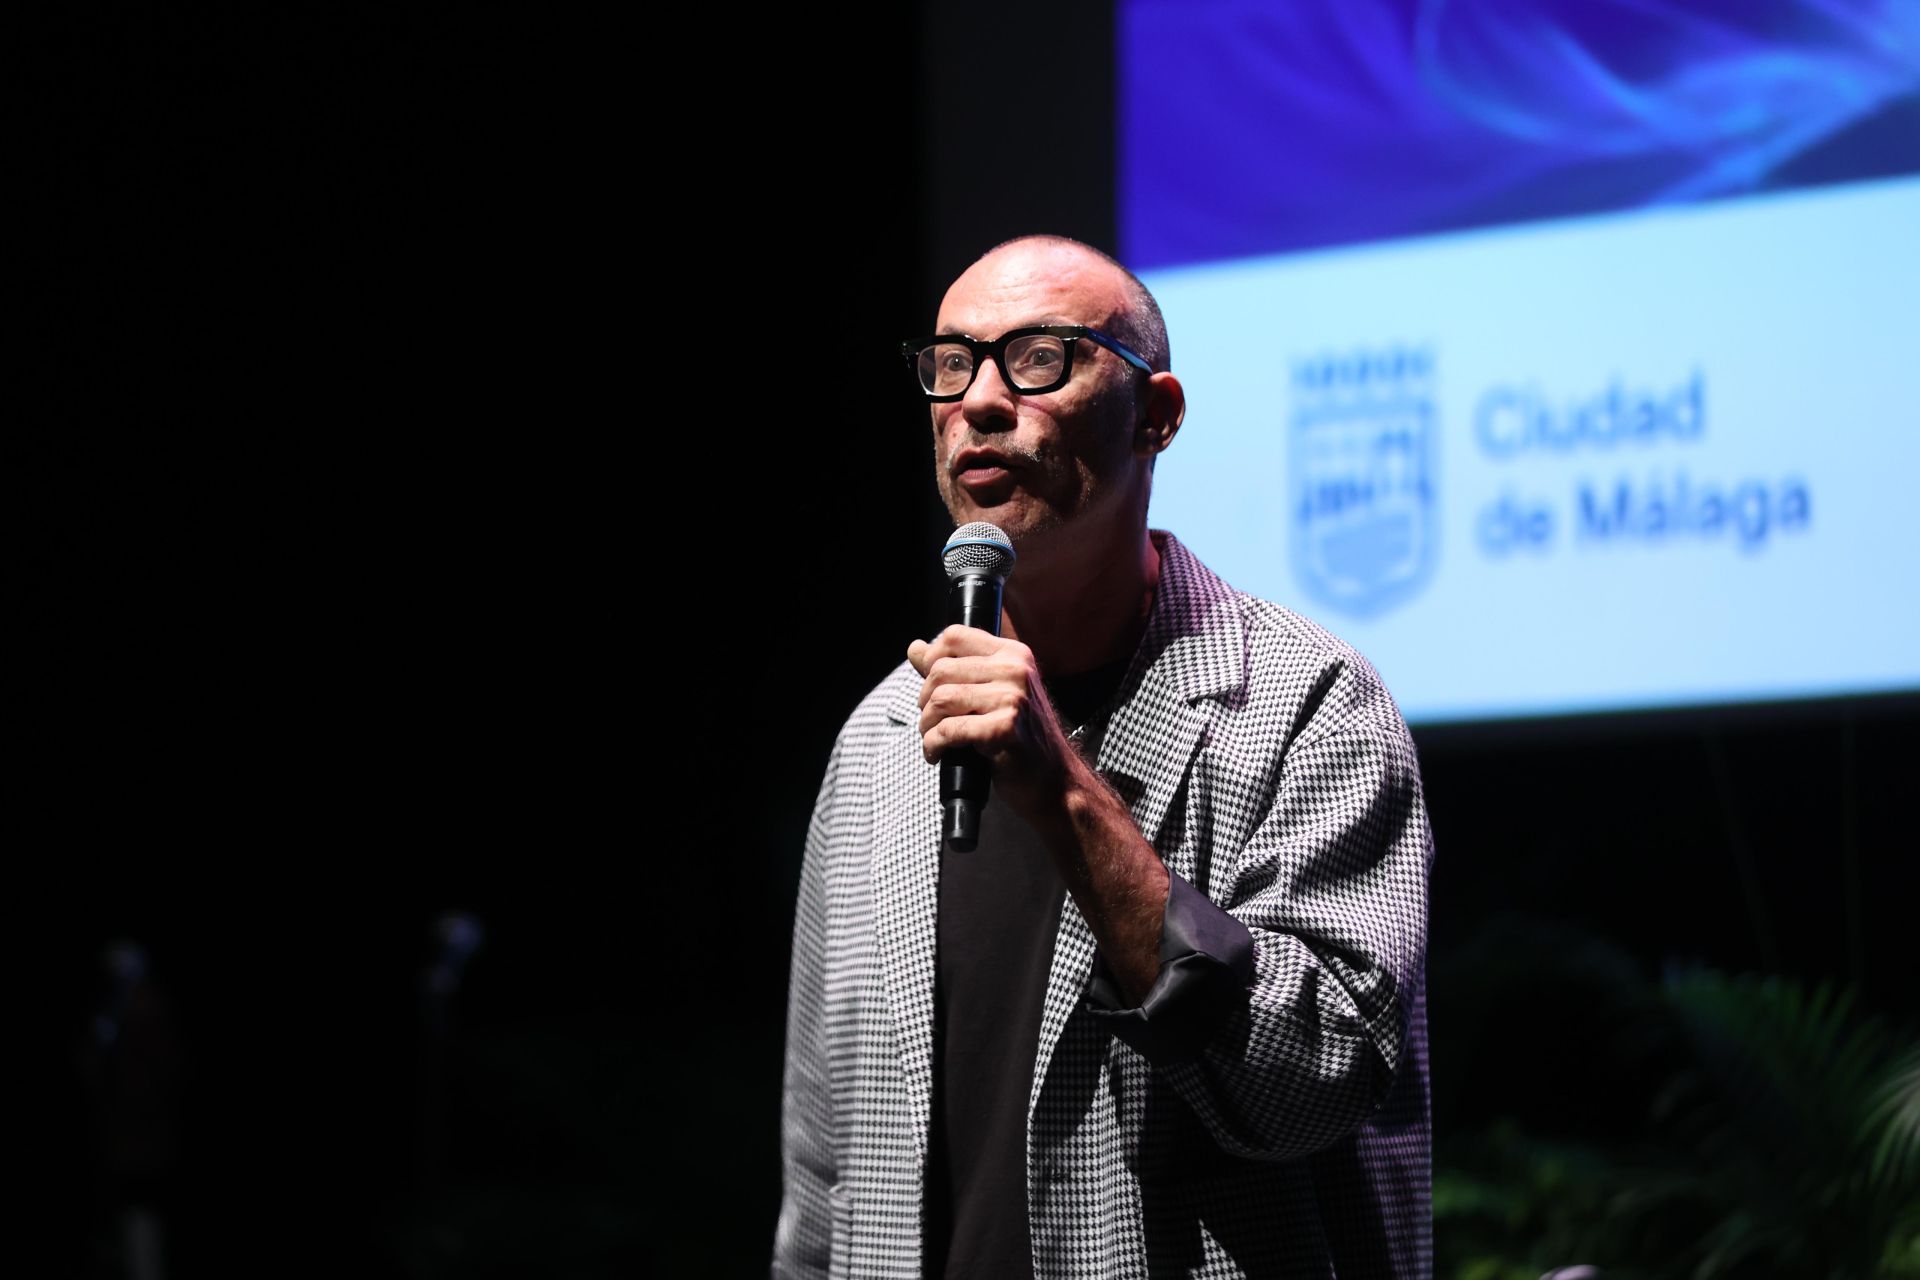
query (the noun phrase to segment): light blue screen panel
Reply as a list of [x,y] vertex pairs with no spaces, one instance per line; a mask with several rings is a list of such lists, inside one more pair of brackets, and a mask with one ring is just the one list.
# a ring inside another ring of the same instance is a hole
[[1372,657],[1415,722],[1888,691],[1920,688],[1920,6],[1907,4],[1727,7],[1367,3],[1336,6],[1134,3],[1121,9],[1122,248],[1163,302],[1189,404],[1188,424],[1157,473],[1153,523],[1174,529],[1229,581],[1314,616]]

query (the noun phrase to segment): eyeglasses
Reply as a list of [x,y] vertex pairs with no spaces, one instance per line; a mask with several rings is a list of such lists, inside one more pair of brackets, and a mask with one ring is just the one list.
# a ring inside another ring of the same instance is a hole
[[1109,350],[1141,370],[1153,372],[1145,359],[1112,337],[1083,325],[1041,325],[1011,329],[992,342],[955,334],[938,335],[902,344],[902,354],[915,370],[929,401],[948,402],[962,398],[987,358],[997,361],[1008,386],[1023,394],[1045,393],[1065,385],[1071,375],[1076,340],[1085,338]]

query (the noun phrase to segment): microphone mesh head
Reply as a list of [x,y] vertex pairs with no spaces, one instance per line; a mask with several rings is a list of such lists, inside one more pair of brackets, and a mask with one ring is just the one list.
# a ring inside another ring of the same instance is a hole
[[986,522],[973,522],[958,528],[949,539],[943,552],[943,563],[950,581],[966,573],[983,573],[1003,580],[1014,566],[1015,554],[1008,536],[998,527]]

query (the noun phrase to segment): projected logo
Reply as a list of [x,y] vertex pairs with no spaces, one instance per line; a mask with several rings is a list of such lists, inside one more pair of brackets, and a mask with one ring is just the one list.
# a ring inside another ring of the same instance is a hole
[[1416,593],[1430,577],[1436,561],[1435,459],[1438,433],[1434,397],[1432,352],[1424,347],[1399,347],[1325,355],[1295,362],[1292,380],[1288,489],[1293,509],[1292,564],[1301,586],[1319,601],[1349,615],[1368,616],[1390,609]]

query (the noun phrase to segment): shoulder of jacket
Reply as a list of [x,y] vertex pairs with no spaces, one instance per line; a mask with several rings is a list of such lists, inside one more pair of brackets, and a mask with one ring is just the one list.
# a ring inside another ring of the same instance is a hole
[[860,700],[841,728],[837,739],[841,743],[887,731],[892,724],[890,708],[896,711],[903,702],[917,699],[921,677],[908,661],[902,660]]
[[1250,692],[1257,696],[1266,688],[1282,691],[1303,686],[1320,691],[1321,713],[1314,718],[1330,727],[1354,717],[1386,722],[1405,734],[1404,721],[1377,668],[1357,649],[1319,623],[1280,604],[1235,589],[1234,598],[1246,634]]
[[1233,594],[1237,610],[1251,642],[1292,648],[1304,652],[1323,656],[1329,661],[1365,660],[1352,646],[1321,625],[1279,603],[1255,596],[1235,588]]
[[1230,713],[1262,722],[1278,712],[1291,727],[1292,741],[1361,720],[1391,734],[1405,736],[1405,725],[1377,670],[1359,651],[1321,625],[1284,605],[1242,591],[1219,577],[1169,531],[1153,531],[1167,566],[1173,570],[1174,612],[1185,628],[1184,663],[1203,663],[1215,674],[1224,670],[1222,647],[1238,651],[1238,680],[1225,692]]

